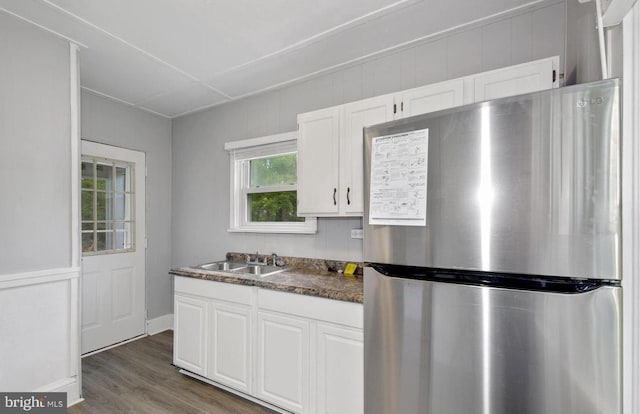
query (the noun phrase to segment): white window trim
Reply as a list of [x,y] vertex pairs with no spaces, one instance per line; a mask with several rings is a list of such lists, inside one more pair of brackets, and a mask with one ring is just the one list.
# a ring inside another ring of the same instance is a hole
[[[248,191],[244,183],[248,182],[248,172],[246,164],[241,161],[279,154],[297,153],[297,131],[287,133],[226,143],[224,147],[229,152],[230,158],[230,211],[229,232],[274,233],[305,234],[317,234],[317,219],[313,217],[306,217],[304,222],[248,222],[246,215],[246,198],[248,193],[259,192],[252,190]],[[289,190],[297,190],[297,185],[273,187],[268,191]]]

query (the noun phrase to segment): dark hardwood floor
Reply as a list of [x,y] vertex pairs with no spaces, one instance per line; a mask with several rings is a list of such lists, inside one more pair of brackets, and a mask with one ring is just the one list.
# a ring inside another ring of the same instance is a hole
[[93,414],[108,413],[147,413],[151,414],[176,413],[253,414],[275,412],[205,383],[201,382],[178,373],[177,368],[171,365],[173,332],[168,331],[141,339],[82,359],[83,387],[84,402],[74,405],[67,410],[69,414],[89,413]]

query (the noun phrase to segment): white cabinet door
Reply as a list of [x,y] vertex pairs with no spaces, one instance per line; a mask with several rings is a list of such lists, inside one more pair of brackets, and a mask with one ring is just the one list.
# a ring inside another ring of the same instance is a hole
[[557,86],[557,79],[554,79],[554,66],[557,66],[558,57],[555,57],[513,66],[484,73],[474,76],[474,101],[478,102],[548,89]]
[[402,117],[402,118],[436,111],[462,105],[464,97],[464,83],[462,78],[429,85],[408,90],[400,93],[400,111],[396,114],[396,118]]
[[356,414],[364,412],[364,401],[363,334],[362,330],[350,329],[322,323],[317,324],[317,414],[326,414],[343,413]]
[[175,294],[174,311],[174,364],[179,367],[183,368],[199,375],[206,376],[207,301],[205,301]]
[[363,127],[393,120],[393,95],[384,95],[343,105],[341,122],[342,128],[340,158],[340,180],[339,203],[341,214],[349,216],[362,215],[364,210],[363,161]]
[[210,332],[208,352],[208,378],[248,394],[252,392],[251,381],[252,375],[251,352],[252,330],[251,317],[252,313],[251,308],[215,302],[209,302],[209,322]]
[[298,115],[298,125],[299,129],[298,140],[298,187],[297,191],[298,199],[298,215],[334,215],[338,212],[339,162],[339,129],[340,107],[332,107],[321,110]]
[[309,413],[309,393],[310,345],[309,322],[303,319],[258,311],[258,331],[257,384],[256,397],[296,413]]

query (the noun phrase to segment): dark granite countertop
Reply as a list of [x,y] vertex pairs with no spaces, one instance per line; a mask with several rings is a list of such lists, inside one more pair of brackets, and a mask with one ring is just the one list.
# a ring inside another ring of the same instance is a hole
[[[363,281],[361,275],[347,276],[332,270],[343,268],[345,262],[282,257],[284,264],[289,270],[265,276],[258,276],[233,272],[206,270],[195,267],[185,267],[173,269],[168,273],[178,276],[189,277],[220,282],[256,286],[262,288],[293,293],[359,303],[363,303]],[[226,259],[231,260],[237,259],[237,253],[228,253]],[[360,266],[356,273],[361,273]]]

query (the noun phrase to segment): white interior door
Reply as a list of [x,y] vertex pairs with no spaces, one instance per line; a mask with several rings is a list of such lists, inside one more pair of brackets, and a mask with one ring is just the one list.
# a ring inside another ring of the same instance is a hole
[[82,177],[81,182],[82,240],[82,354],[90,352],[144,334],[146,322],[145,307],[145,153],[86,141],[82,141]]

